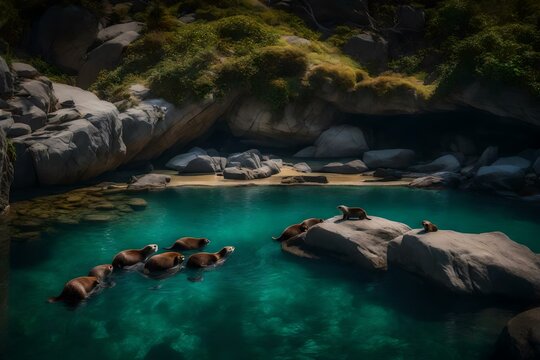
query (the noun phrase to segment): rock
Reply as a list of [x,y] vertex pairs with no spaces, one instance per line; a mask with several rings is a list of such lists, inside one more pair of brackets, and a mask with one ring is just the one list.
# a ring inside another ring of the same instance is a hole
[[309,173],[313,171],[312,170],[310,166],[306,163],[305,162],[301,162],[301,163],[294,164],[294,169],[299,172],[305,173]]
[[446,188],[453,188],[458,187],[461,181],[460,176],[453,172],[439,172],[429,176],[421,177],[414,179],[409,185],[410,187],[419,188],[437,189]]
[[83,217],[83,221],[94,223],[101,223],[108,222],[118,219],[116,218],[118,217],[113,214],[109,214],[102,213],[98,214],[90,214],[86,215]]
[[245,168],[232,167],[228,167],[223,170],[223,175],[225,179],[238,180],[250,180],[255,179],[255,175],[251,169]]
[[14,110],[12,114],[13,118],[16,123],[22,123],[26,124],[30,126],[32,130],[36,130],[42,127],[46,124],[47,117],[45,112],[38,107],[31,101],[27,98],[15,97],[8,101],[9,104]]
[[57,100],[55,96],[53,91],[52,84],[45,82],[37,80],[28,80],[21,82],[20,87],[31,96],[27,99],[39,108],[46,113],[56,110]]
[[388,42],[380,36],[369,33],[362,33],[357,35],[353,35],[342,47],[343,52],[351,57],[363,65],[379,68],[380,69],[386,67],[388,60]]
[[0,129],[0,215],[5,212],[9,205],[9,199],[10,189],[13,178],[13,170],[14,172],[13,163],[14,159],[13,158],[12,149],[9,144],[2,129]]
[[52,6],[45,12],[38,22],[33,32],[32,38],[34,51],[46,61],[69,71],[78,71],[84,63],[84,58],[88,48],[93,44],[97,37],[98,31],[98,20],[90,11],[78,6],[71,5],[66,7],[58,6]]
[[[154,131],[159,122],[163,120],[164,114],[163,110],[161,108],[145,103],[141,103],[135,107],[131,108],[120,114],[119,117],[122,123],[122,137],[127,149],[126,157],[126,161],[129,161],[143,150],[145,146],[149,143],[154,135]],[[169,167],[170,160],[166,166]]]
[[220,160],[209,156],[201,154],[202,155],[198,155],[187,164],[183,169],[178,172],[181,173],[190,173],[209,174],[213,174],[223,170],[222,165]]
[[444,172],[459,172],[461,168],[460,163],[454,155],[449,154],[440,157],[428,164],[412,166],[411,170],[423,173]]
[[200,155],[207,155],[206,150],[196,147],[191,149],[186,153],[175,156],[166,163],[165,167],[174,170],[181,172],[189,163],[191,161]]
[[150,89],[144,85],[140,84],[134,84],[129,87],[129,89],[130,95],[139,100],[144,100],[148,98],[150,94]]
[[285,35],[287,36],[282,36],[282,39],[286,41],[288,44],[296,46],[307,46],[311,45],[311,41],[307,39],[298,36],[292,35]]
[[66,109],[61,109],[51,113],[46,116],[48,117],[47,124],[60,124],[79,119],[83,118],[81,114],[77,109],[73,108],[68,108]]
[[11,113],[1,110],[0,111],[0,129],[7,133],[14,123],[14,121],[11,115]]
[[382,150],[368,151],[364,153],[363,158],[364,163],[371,169],[381,168],[402,169],[407,168],[412,165],[415,157],[414,151],[407,149],[390,149],[386,150]]
[[261,167],[260,152],[251,150],[245,152],[234,154],[228,157],[227,162],[227,166],[231,166],[231,164],[235,164],[237,163],[240,167],[245,168],[252,169],[256,169]]
[[279,163],[274,160],[266,160],[261,163],[262,165],[268,167],[271,171],[271,175],[274,175],[280,173],[281,171]]
[[11,66],[17,77],[21,78],[25,78],[32,79],[38,76],[39,76],[39,72],[32,66],[28,64],[17,62],[11,64]]
[[518,156],[514,156],[510,157],[504,157],[497,160],[491,165],[496,166],[502,165],[501,166],[507,165],[517,167],[524,171],[526,171],[530,168],[531,164],[532,163],[528,160]]
[[304,176],[286,176],[282,178],[281,183],[284,184],[302,184],[306,183],[327,184],[328,180],[326,176],[308,176],[302,175]]
[[396,13],[397,21],[396,28],[401,30],[416,31],[420,31],[424,28],[425,22],[425,18],[424,11],[420,9],[416,9],[411,6],[405,5],[398,7]]
[[329,163],[325,165],[318,171],[321,172],[331,173],[346,174],[357,174],[362,173],[368,170],[367,166],[360,160],[355,160],[344,164],[339,162],[335,162]]
[[540,306],[521,313],[510,319],[505,327],[499,336],[496,346],[496,350],[493,357],[494,360],[505,360],[509,359],[518,360],[531,360],[540,359]]
[[540,175],[540,157],[538,157],[534,163],[533,166],[533,168],[536,174]]
[[293,157],[300,158],[311,158],[315,157],[316,147],[314,146],[309,146],[297,152],[293,155]]
[[373,176],[379,178],[383,179],[383,181],[393,181],[402,179],[403,175],[403,172],[398,170],[392,169],[382,168],[378,168],[373,172]]
[[416,274],[427,280],[457,293],[493,295],[527,299],[540,299],[540,257],[528,248],[513,241],[504,234],[499,232],[495,232],[476,234],[467,234],[448,230],[426,233],[422,230],[416,229],[392,241],[388,249],[388,260],[391,267],[397,266]]
[[307,232],[305,239],[305,243],[309,246],[332,253],[355,263],[364,268],[372,270],[386,270],[387,266],[387,248],[390,241],[399,236],[411,230],[407,225],[378,217],[370,216],[371,220],[354,220],[342,221],[340,216],[336,216],[310,228]]
[[314,156],[318,158],[329,157],[335,158],[361,155],[361,153],[368,149],[368,147],[362,130],[356,127],[345,125],[331,127],[322,133],[314,144],[316,148]]
[[124,49],[127,46],[140,37],[139,33],[132,31],[127,32],[123,33],[94,49],[87,55],[86,60],[80,69],[78,78],[77,79],[77,85],[83,88],[88,88],[96,79],[100,71],[112,69],[120,63]]
[[31,129],[29,125],[22,123],[16,123],[11,126],[7,132],[8,139],[9,138],[14,138],[30,134],[32,130]]
[[186,14],[180,17],[179,18],[180,21],[186,24],[192,23],[192,22],[196,21],[196,14],[194,13],[188,13],[190,14]]
[[171,181],[171,177],[166,175],[158,174],[148,174],[138,177],[134,177],[133,182],[128,185],[128,189],[135,190],[150,189],[154,189],[165,188],[170,181]]
[[491,190],[503,190],[518,191],[525,185],[525,174],[523,170],[516,166],[508,165],[492,165],[482,167],[477,171],[476,175],[473,179],[473,186],[477,188]]
[[10,69],[5,61],[3,57],[0,56],[0,97],[9,97],[12,95],[14,82],[13,76]]
[[134,210],[141,210],[145,209],[148,205],[146,201],[144,199],[140,198],[132,198],[127,201],[127,205],[133,209]]
[[101,42],[105,42],[117,37],[127,32],[134,31],[132,32],[140,33],[145,23],[139,22],[128,22],[126,23],[116,24],[105,28],[99,31],[97,35],[97,39]]

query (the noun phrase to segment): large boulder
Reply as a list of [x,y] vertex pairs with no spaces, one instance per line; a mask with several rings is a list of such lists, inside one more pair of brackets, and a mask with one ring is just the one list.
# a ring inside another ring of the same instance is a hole
[[7,137],[10,138],[14,138],[30,134],[32,131],[29,125],[22,123],[15,123],[10,127],[6,133]]
[[458,160],[454,155],[448,154],[438,158],[427,164],[413,166],[410,170],[422,173],[447,172],[458,172],[461,168],[460,162]]
[[490,190],[517,191],[523,188],[525,181],[525,172],[520,167],[509,165],[492,165],[482,167],[477,171],[476,175],[473,179],[473,186],[477,188]]
[[12,95],[13,91],[14,80],[11,71],[3,57],[0,56],[0,97],[9,97]]
[[380,69],[386,67],[388,60],[388,42],[383,38],[378,35],[366,32],[355,35],[348,39],[342,48],[343,52],[350,56],[361,64]]
[[231,155],[227,159],[227,167],[238,166],[244,168],[253,169],[257,169],[261,167],[260,151],[256,150],[249,150],[244,152]]
[[14,97],[8,101],[8,103],[12,109],[12,115],[15,123],[20,123],[27,124],[32,130],[36,130],[42,127],[46,124],[47,120],[47,116],[45,112],[37,106],[28,98],[18,97]]
[[14,62],[11,66],[13,70],[17,77],[22,78],[32,79],[40,75],[36,68],[29,64],[18,62]]
[[535,360],[540,359],[540,306],[521,313],[510,319],[505,327],[499,336],[493,358],[495,360],[505,360],[509,359],[518,360]]
[[225,179],[236,180],[248,180],[255,179],[255,176],[252,169],[236,167],[228,167],[223,170],[223,175]]
[[416,274],[431,282],[458,293],[490,295],[498,295],[529,299],[540,299],[540,256],[534,253],[528,248],[513,241],[504,234],[499,232],[475,234],[468,234],[447,230],[425,233],[424,230],[415,229],[392,241],[388,250],[388,260],[391,267],[396,266]]
[[160,174],[155,174],[151,173],[153,174],[148,174],[134,177],[128,187],[129,190],[134,190],[155,189],[160,189],[164,188],[168,185],[171,180],[171,176]]
[[498,156],[498,147],[494,146],[488,146],[482,153],[480,157],[476,163],[474,169],[477,170],[481,167],[483,166],[487,166],[491,165],[497,160]]
[[2,129],[0,129],[0,215],[5,211],[9,204],[9,196],[11,183],[13,179],[13,163],[14,159],[13,148],[9,144]]
[[532,162],[524,158],[517,156],[512,156],[510,157],[504,157],[497,160],[491,165],[496,166],[514,166],[520,168],[521,170],[526,171],[530,168]]
[[313,157],[322,158],[328,158],[349,157],[361,155],[364,151],[368,149],[368,146],[361,129],[349,125],[333,126],[325,131],[319,136],[314,145],[316,149]]
[[355,160],[345,163],[335,162],[324,165],[319,171],[328,173],[349,174],[357,174],[362,173],[368,171],[367,166],[360,160]]
[[223,170],[223,165],[222,158],[217,157],[213,157],[206,155],[198,155],[193,159],[179,172],[182,173],[212,174]]
[[387,266],[387,248],[390,241],[399,236],[411,230],[407,225],[378,217],[370,216],[371,220],[352,220],[342,221],[340,216],[336,216],[312,227],[308,231],[305,238],[306,245],[338,256],[359,265],[364,268],[372,270],[386,270]]
[[98,31],[98,20],[90,11],[78,6],[71,5],[66,7],[58,6],[53,6],[48,9],[39,20],[33,32],[32,38],[33,48],[36,53],[41,56],[47,61],[67,70],[76,72],[80,69],[84,62],[84,57],[89,47],[93,44],[97,37]]
[[415,157],[414,151],[407,149],[388,149],[386,150],[380,150],[368,151],[364,153],[363,158],[364,163],[371,169],[384,168],[399,169],[403,169],[407,168],[412,165]]
[[311,173],[312,171],[311,167],[306,163],[305,162],[301,162],[301,163],[294,164],[293,167],[296,171],[303,173]]
[[120,63],[124,49],[127,46],[139,37],[139,33],[134,31],[130,31],[123,33],[112,39],[107,41],[98,47],[94,49],[86,56],[86,60],[80,69],[78,78],[77,79],[77,85],[83,88],[88,88],[96,79],[100,71],[105,70],[112,69]]
[[180,154],[174,157],[167,162],[165,166],[170,169],[182,172],[184,168],[188,165],[190,161],[194,160],[197,156],[202,155],[207,155],[206,150],[196,147],[191,149],[186,153]]

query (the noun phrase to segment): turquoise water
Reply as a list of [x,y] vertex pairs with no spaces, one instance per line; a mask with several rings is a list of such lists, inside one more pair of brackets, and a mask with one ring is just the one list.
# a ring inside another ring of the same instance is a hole
[[[150,203],[147,210],[108,224],[79,225],[65,228],[41,241],[12,244],[8,311],[7,359],[14,359],[243,359],[482,359],[488,355],[499,332],[509,318],[521,309],[520,305],[498,301],[464,298],[438,291],[414,277],[403,273],[372,274],[329,261],[316,262],[295,258],[282,252],[269,236],[278,234],[285,226],[308,217],[329,217],[336,214],[335,206],[341,203],[365,207],[371,215],[386,217],[415,226],[426,217],[441,227],[473,232],[499,230],[540,253],[538,208],[501,199],[465,193],[413,190],[402,188],[243,187],[239,188],[183,188],[141,195]],[[75,310],[44,301],[50,296],[56,295],[68,279],[85,274],[94,265],[108,262],[120,249],[138,247],[151,243],[167,246],[180,236],[205,236],[213,240],[207,250],[216,251],[225,245],[234,245],[237,249],[223,266],[204,273],[203,281],[194,282],[187,280],[194,275],[184,270],[173,277],[159,281],[148,279],[135,272],[114,274],[116,286],[105,290]]]

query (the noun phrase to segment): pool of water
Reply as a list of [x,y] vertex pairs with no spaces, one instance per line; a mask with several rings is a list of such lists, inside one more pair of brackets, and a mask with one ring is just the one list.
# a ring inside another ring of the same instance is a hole
[[[281,251],[279,245],[270,239],[288,225],[308,217],[329,217],[337,214],[335,206],[343,203],[365,207],[370,214],[404,222],[414,227],[426,217],[443,228],[474,232],[499,230],[540,253],[538,208],[498,198],[458,192],[413,190],[404,188],[302,187],[243,187],[238,188],[182,188],[141,195],[150,203],[147,209],[111,223],[64,227],[41,241],[11,244],[8,303],[6,344],[7,359],[115,359],[388,359],[481,359],[489,355],[498,334],[506,322],[523,305],[456,296],[436,290],[414,277],[403,273],[372,274],[330,261],[313,261],[296,258]],[[226,245],[234,245],[237,249],[223,266],[204,273],[203,282],[189,281],[192,274],[184,270],[173,277],[159,281],[146,278],[135,272],[114,274],[115,286],[93,297],[75,310],[46,302],[47,298],[59,293],[65,280],[85,274],[94,265],[110,262],[116,251],[152,243],[167,246],[180,236],[204,236],[213,240],[207,249],[214,252]]]

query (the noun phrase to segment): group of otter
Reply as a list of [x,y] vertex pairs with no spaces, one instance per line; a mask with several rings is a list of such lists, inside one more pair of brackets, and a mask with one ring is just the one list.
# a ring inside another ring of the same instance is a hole
[[[286,241],[306,232],[311,227],[324,221],[323,219],[309,218],[300,223],[291,225],[285,229],[279,237],[271,237],[275,240],[281,242]],[[342,221],[355,219],[358,220],[371,220],[364,209],[356,207],[350,207],[343,205],[341,205],[336,208],[343,214]],[[434,224],[427,220],[423,220],[422,225],[425,232],[434,232],[438,231],[438,227]]]
[[[124,250],[116,254],[113,259],[112,264],[107,264],[99,265],[91,269],[87,276],[77,277],[67,282],[64,286],[63,290],[59,296],[49,298],[48,302],[55,302],[62,301],[69,304],[77,304],[86,299],[96,290],[101,286],[105,286],[107,282],[107,278],[112,274],[114,269],[124,269],[143,264],[143,273],[147,275],[158,275],[166,273],[174,269],[180,269],[180,265],[184,262],[185,256],[179,251],[199,250],[207,245],[211,242],[206,238],[183,237],[175,241],[171,247],[165,249],[171,251],[151,256],[158,251],[158,244],[151,244],[147,245],[141,249],[132,249]],[[186,262],[186,267],[198,269],[203,269],[220,263],[236,249],[232,246],[227,246],[215,253],[201,252],[191,255]]]

